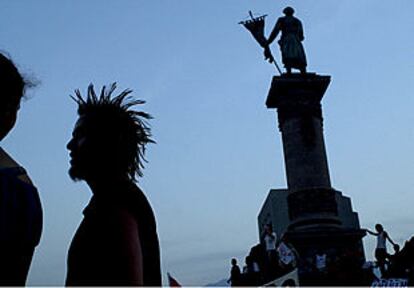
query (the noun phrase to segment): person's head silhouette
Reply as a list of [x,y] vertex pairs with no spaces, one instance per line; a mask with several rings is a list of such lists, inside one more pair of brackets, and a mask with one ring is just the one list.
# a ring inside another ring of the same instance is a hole
[[83,99],[79,90],[75,90],[75,97],[71,96],[78,104],[78,112],[79,118],[75,126],[72,138],[66,148],[70,150],[71,162],[69,173],[73,180],[85,180],[91,183],[114,179],[136,181],[136,175],[142,176],[145,149],[146,143],[153,143],[150,130],[146,122],[151,116],[145,112],[130,110],[132,106],[146,102],[141,100],[133,100],[129,97],[132,90],[125,90],[117,96],[111,97],[116,87],[114,82],[109,88],[104,86],[99,96],[95,94],[93,84],[89,85],[87,98]]
[[287,16],[292,16],[294,13],[295,12],[293,8],[289,6],[288,5],[285,9],[284,7],[283,13]]
[[10,131],[14,126],[17,118],[17,113],[20,107],[20,103],[23,96],[26,84],[23,78],[14,64],[9,58],[0,53],[0,123],[0,140],[2,140]]
[[378,233],[382,233],[380,232],[384,231],[384,229],[382,225],[381,224],[377,224],[376,223],[375,228]]
[[266,226],[265,224],[265,232],[271,234],[273,232],[272,225],[271,224],[267,224]]

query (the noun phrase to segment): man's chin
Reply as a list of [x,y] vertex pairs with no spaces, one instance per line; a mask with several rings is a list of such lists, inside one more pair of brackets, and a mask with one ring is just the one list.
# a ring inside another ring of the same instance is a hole
[[84,180],[84,178],[80,172],[79,170],[74,167],[71,167],[68,172],[69,175],[72,180],[76,182],[83,180]]

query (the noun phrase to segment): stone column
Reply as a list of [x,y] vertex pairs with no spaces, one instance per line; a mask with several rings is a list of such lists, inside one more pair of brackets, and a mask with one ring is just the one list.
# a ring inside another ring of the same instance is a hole
[[279,124],[279,128],[282,134],[283,146],[288,187],[291,190],[295,190],[309,188],[331,188],[330,179],[323,134],[323,124],[322,111],[320,102],[329,84],[330,80],[330,76],[315,76],[309,79],[295,78],[274,77],[267,102],[267,108],[277,108]]
[[289,193],[288,200],[291,228],[299,228],[324,225],[334,226],[340,224],[334,192],[331,186],[323,133],[323,121],[321,103],[322,98],[330,82],[330,76],[319,76],[315,74],[308,74],[304,78],[301,74],[274,76],[266,103],[267,107],[271,109],[276,108],[278,115],[279,129],[282,135],[286,174]]

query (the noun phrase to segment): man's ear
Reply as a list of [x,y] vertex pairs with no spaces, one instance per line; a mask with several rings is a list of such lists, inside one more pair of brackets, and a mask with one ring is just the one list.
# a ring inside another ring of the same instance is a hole
[[123,157],[121,157],[124,151],[122,151],[122,150],[124,146],[125,137],[124,136],[122,133],[118,133],[116,136],[115,134],[112,140],[111,138],[111,142],[113,146],[112,149],[113,156],[115,156],[115,157],[114,161],[117,162],[116,165],[121,164],[123,164],[121,162],[123,161]]
[[121,133],[120,133],[116,135],[113,140],[113,144],[114,144],[116,149],[118,149],[115,151],[119,151],[119,149],[121,149],[123,141],[126,141],[123,139],[125,139],[124,135]]

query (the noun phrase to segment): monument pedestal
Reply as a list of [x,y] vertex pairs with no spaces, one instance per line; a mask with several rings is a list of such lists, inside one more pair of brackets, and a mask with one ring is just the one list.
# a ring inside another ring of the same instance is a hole
[[[298,269],[300,286],[320,286],[327,285],[331,286],[364,285],[361,281],[363,277],[361,268],[365,261],[364,253],[361,239],[365,236],[365,231],[358,229],[349,229],[343,228],[339,229],[314,228],[301,231],[289,231],[285,234],[286,240],[294,246],[299,256]],[[316,260],[317,255],[323,255],[326,254],[326,267],[320,270],[317,269]]]
[[[266,104],[269,109],[277,109],[279,129],[282,135],[283,148],[288,189],[282,190],[272,190],[280,192],[276,198],[268,196],[259,216],[259,230],[263,229],[264,225],[271,224],[280,237],[283,233],[287,239],[297,250],[299,257],[298,265],[300,285],[353,285],[352,279],[358,279],[358,274],[365,259],[361,238],[365,236],[365,231],[360,230],[357,213],[352,211],[350,199],[331,187],[328,164],[323,133],[323,122],[321,100],[330,82],[330,76],[321,76],[314,74],[301,75],[297,74],[274,76],[267,99]],[[326,255],[326,268],[316,269],[316,255]],[[279,210],[284,211],[285,220],[272,221],[273,215],[277,215]],[[266,202],[277,198],[279,201]]]

